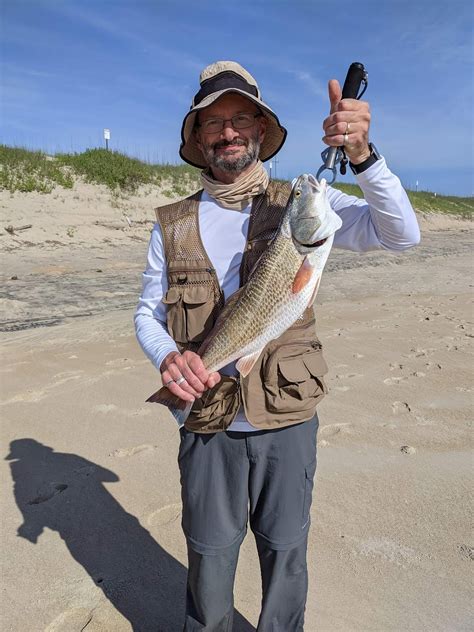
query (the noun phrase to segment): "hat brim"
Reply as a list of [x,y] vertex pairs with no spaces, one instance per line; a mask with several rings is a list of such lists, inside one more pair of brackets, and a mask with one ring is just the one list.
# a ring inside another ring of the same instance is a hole
[[209,106],[226,93],[234,93],[239,94],[255,104],[263,113],[267,121],[267,125],[264,139],[261,144],[259,158],[263,163],[273,157],[282,147],[286,139],[287,131],[280,123],[275,113],[264,103],[259,99],[242,90],[234,88],[227,88],[213,93],[205,98],[197,105],[190,110],[184,119],[181,131],[181,143],[179,153],[181,158],[189,164],[198,168],[205,168],[208,166],[204,159],[201,151],[197,145],[195,136],[193,131],[195,126],[196,114],[201,110]]

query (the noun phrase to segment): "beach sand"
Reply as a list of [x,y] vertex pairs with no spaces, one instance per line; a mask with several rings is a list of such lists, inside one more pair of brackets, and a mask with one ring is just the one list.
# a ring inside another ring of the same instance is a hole
[[[179,631],[182,625],[185,592],[186,548],[180,525],[180,489],[176,456],[179,439],[177,426],[165,409],[144,401],[159,385],[159,376],[134,340],[133,312],[140,290],[153,207],[168,200],[151,189],[112,203],[106,188],[78,183],[73,191],[57,190],[50,195],[2,193],[2,315],[2,459],[3,630],[65,632]],[[429,215],[421,218],[423,244],[403,254],[376,252],[361,255],[334,250],[327,265],[316,304],[318,331],[330,370],[326,380],[330,391],[319,407],[318,459],[309,550],[309,590],[305,630],[309,632],[468,631],[472,615],[469,574],[474,552],[470,528],[469,487],[472,477],[472,270],[470,222]],[[236,632],[254,631],[259,612],[260,580],[255,546],[250,532],[242,547],[235,586]],[[30,224],[34,227],[10,235],[3,228]]]

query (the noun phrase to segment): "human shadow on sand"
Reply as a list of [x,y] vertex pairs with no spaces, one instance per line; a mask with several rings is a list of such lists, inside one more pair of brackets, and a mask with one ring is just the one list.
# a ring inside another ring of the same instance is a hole
[[[11,452],[5,459],[10,460],[16,501],[23,516],[23,522],[18,529],[18,535],[35,544],[46,527],[58,532],[73,557],[86,571],[111,603],[130,623],[135,632],[175,632],[183,628],[186,582],[186,568],[163,549],[135,517],[127,513],[102,484],[116,482],[120,479],[113,472],[75,454],[54,452],[51,448],[29,438],[14,440],[10,445]],[[234,632],[250,632],[256,629],[236,611],[234,621]],[[60,569],[62,559],[58,557],[57,564]]]

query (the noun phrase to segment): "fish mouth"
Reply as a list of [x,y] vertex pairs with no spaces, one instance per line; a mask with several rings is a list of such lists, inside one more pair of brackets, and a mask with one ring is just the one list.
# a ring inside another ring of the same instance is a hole
[[326,180],[322,179],[319,182],[313,174],[303,174],[293,181],[294,185],[294,189],[306,182],[310,185],[310,187],[314,193],[320,193],[326,184]]
[[311,174],[308,174],[308,182],[313,190],[318,193],[321,189],[321,185],[324,181],[322,179],[320,183],[315,176]]
[[308,174],[308,182],[314,187],[318,186],[319,184],[317,180],[313,174]]
[[311,249],[322,245],[327,241],[327,237],[323,239],[313,243],[304,243],[299,241],[295,239],[293,240],[295,241],[302,247]]

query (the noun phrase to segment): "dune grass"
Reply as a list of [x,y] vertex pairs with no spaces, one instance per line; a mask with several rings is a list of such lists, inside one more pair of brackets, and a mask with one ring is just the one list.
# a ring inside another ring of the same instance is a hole
[[141,185],[149,184],[163,187],[165,194],[171,197],[185,195],[190,189],[198,187],[199,170],[187,165],[151,165],[116,151],[108,151],[104,149],[91,149],[84,152],[71,154],[61,153],[51,157],[42,152],[0,145],[0,188],[13,192],[18,191],[25,192],[36,191],[49,194],[57,185],[72,189],[75,175],[84,178],[87,182],[106,185],[113,191],[134,192]]
[[[75,177],[80,176],[88,182],[106,185],[114,192],[135,192],[139,186],[148,184],[160,186],[164,194],[171,198],[185,195],[199,187],[199,170],[184,164],[177,165],[165,164],[152,165],[118,152],[101,149],[90,149],[80,153],[60,153],[50,157],[43,152],[0,145],[0,190],[49,193],[57,186],[72,188]],[[444,196],[425,191],[417,192],[407,190],[408,195],[414,207],[421,212],[447,213],[471,219],[474,213],[474,197]],[[361,190],[356,184],[336,183],[334,187],[348,194],[363,197]]]
[[11,147],[0,145],[0,188],[12,192],[18,191],[27,192],[37,191],[43,193],[49,193],[58,185],[68,188],[72,188],[74,181],[72,174],[63,168],[59,162],[47,156],[42,151],[32,151],[21,148]]
[[[446,196],[427,191],[417,191],[407,190],[408,197],[414,208],[419,211],[429,213],[431,212],[452,214],[466,218],[472,218],[474,211],[474,197]],[[363,193],[357,185],[352,184],[336,183],[332,186],[350,195],[354,195],[357,197],[363,197]]]

